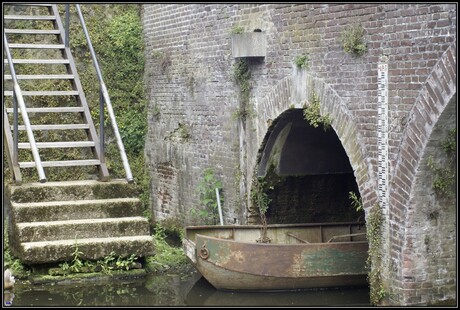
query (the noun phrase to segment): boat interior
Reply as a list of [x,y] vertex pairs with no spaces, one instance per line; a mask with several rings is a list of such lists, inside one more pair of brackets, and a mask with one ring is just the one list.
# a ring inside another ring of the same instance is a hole
[[[267,236],[270,244],[297,244],[320,243],[355,242],[361,242],[366,241],[366,227],[364,222],[348,222],[344,223],[284,224],[275,224],[267,226]],[[224,225],[222,226],[190,226],[185,228],[185,238],[195,243],[195,238],[197,234],[241,242],[256,243],[261,239],[263,225]]]

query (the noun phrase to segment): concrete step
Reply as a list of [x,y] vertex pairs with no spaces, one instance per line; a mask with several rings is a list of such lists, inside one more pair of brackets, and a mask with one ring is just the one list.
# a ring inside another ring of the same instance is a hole
[[142,215],[142,204],[139,198],[115,198],[113,199],[75,200],[63,201],[54,201],[19,203],[13,202],[11,211],[15,219],[15,223],[29,222],[52,221],[59,221],[66,220],[107,218],[126,217],[137,215]]
[[20,255],[22,260],[27,264],[37,264],[68,261],[69,263],[73,258],[72,254],[75,250],[77,245],[78,251],[83,253],[78,257],[82,260],[97,260],[109,255],[113,250],[116,256],[127,257],[134,254],[140,257],[150,256],[154,254],[154,248],[152,236],[127,236],[129,237],[106,238],[70,239],[66,240],[20,243]]
[[20,243],[27,242],[51,241],[71,239],[76,241],[97,236],[98,238],[119,237],[127,236],[146,235],[150,235],[149,224],[146,218],[138,216],[134,217],[95,219],[86,219],[78,220],[56,221],[21,223],[16,224],[18,238]]
[[139,193],[136,192],[134,186],[123,179],[118,179],[105,182],[94,180],[72,181],[38,183],[31,183],[19,185],[9,184],[7,193],[10,197],[10,201],[19,203],[32,202],[57,201],[76,200],[101,199],[135,197],[139,197]]
[[148,220],[142,216],[143,212],[142,204],[135,186],[123,179],[104,182],[95,180],[33,183],[18,185],[8,185],[6,193],[10,202],[10,247],[14,256],[20,258],[24,263],[32,265],[57,262],[72,261],[76,245],[82,254],[79,258],[83,260],[96,260],[101,259],[113,252],[115,256],[123,256],[127,257],[133,254],[142,257],[153,255],[154,245],[150,232],[150,226]]

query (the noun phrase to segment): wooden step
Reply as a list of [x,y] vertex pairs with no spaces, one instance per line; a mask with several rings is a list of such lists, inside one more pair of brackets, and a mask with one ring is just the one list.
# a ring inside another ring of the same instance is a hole
[[4,15],[4,19],[7,20],[56,20],[56,18],[53,14],[53,16],[49,15],[39,16],[41,15]]
[[29,29],[4,29],[4,33],[11,34],[28,34],[47,35],[47,34],[54,35],[59,35],[61,31],[52,29],[49,30]]
[[[98,160],[94,159],[90,159],[88,160],[80,160],[58,161],[43,161],[41,162],[43,167],[61,167],[80,166],[90,166],[99,165],[102,163]],[[32,168],[36,166],[35,162],[19,162],[20,169],[21,168]]]
[[[68,64],[71,62],[67,59],[13,59],[13,64]],[[6,64],[8,63],[8,59],[4,59],[4,63]]]
[[[31,125],[31,129],[34,130],[68,130],[85,129],[89,129],[89,125],[87,124],[61,124],[53,125],[49,124],[51,125]],[[26,130],[24,125],[19,125],[17,129],[22,131]],[[10,126],[12,131],[13,129],[14,131],[14,126]]]
[[[54,79],[74,79],[74,75],[72,74],[60,74],[58,75],[16,75],[16,78],[19,80],[35,80]],[[7,80],[11,80],[13,76],[9,75],[4,75],[4,79]]]
[[8,44],[9,46],[9,48],[21,48],[28,49],[26,48],[33,49],[64,49],[66,45],[62,44],[26,44],[18,43],[14,43],[12,44]]
[[[79,91],[23,91],[20,93],[24,96],[72,96],[79,95]],[[13,91],[4,91],[4,96],[13,96]]]
[[[90,147],[94,147],[96,142],[92,141],[66,141],[64,142],[37,142],[35,143],[38,149],[39,148],[63,148]],[[26,142],[28,143],[18,143],[18,148],[23,149],[30,149],[31,147],[30,143]]]
[[[66,113],[81,112],[85,111],[83,107],[50,107],[46,108],[27,108],[27,112],[30,113]],[[13,113],[13,108],[8,108],[5,110],[9,113]],[[19,114],[20,113],[20,109],[18,109]]]

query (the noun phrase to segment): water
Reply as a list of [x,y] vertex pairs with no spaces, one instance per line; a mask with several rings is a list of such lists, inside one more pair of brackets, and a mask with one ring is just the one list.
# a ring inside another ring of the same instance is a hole
[[149,275],[142,279],[112,282],[90,282],[66,284],[27,285],[19,283],[16,284],[13,292],[14,296],[4,294],[4,306],[19,307],[51,307],[55,306],[66,307],[104,306],[108,307],[125,306],[192,306],[196,307],[205,306],[345,306],[370,306],[368,287],[282,292],[240,292],[218,291],[195,271],[187,276],[173,275]]

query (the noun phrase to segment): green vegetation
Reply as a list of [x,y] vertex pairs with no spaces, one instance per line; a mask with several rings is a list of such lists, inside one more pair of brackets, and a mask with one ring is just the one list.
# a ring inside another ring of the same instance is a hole
[[[143,77],[145,64],[142,29],[139,4],[88,4],[83,4],[81,8],[112,104],[120,133],[135,181],[135,192],[139,193],[145,209],[144,216],[152,217],[147,208],[149,201],[149,187],[150,181],[148,171],[145,167],[144,150],[145,135],[147,131],[147,97],[145,93]],[[72,22],[70,26],[70,46],[78,68],[80,79],[97,129],[99,122],[99,85],[85,37],[77,16],[75,6],[71,5],[71,16]],[[96,262],[83,261],[76,245],[72,261],[62,263],[60,267],[63,271],[69,273],[98,268],[106,272],[119,268],[127,268],[137,257],[119,258],[109,255],[103,260]],[[124,178],[125,174],[118,148],[115,141],[107,111],[105,109],[106,147],[105,154],[111,178]],[[48,180],[86,179],[88,174],[95,173],[86,168],[46,168]],[[22,265],[19,260],[14,259],[6,246],[4,265],[12,268],[15,275],[26,270],[26,266]],[[81,156],[82,149],[76,149],[50,153],[50,160],[64,160]],[[53,98],[35,96],[35,106],[44,106],[75,105],[71,100],[60,102]],[[22,65],[18,74],[43,74],[44,66]],[[68,90],[62,82],[45,81],[46,84],[41,84],[41,90]],[[22,170],[24,182],[34,182],[38,179],[34,169]],[[54,136],[63,132],[47,132],[47,141],[56,141],[63,140]],[[57,123],[57,119],[43,118],[35,122],[36,124]],[[86,135],[80,136],[76,133],[74,137],[67,134],[67,140],[86,140]],[[62,114],[62,123],[79,123],[78,119],[70,119]],[[20,153],[20,161],[32,161],[31,154]],[[65,5],[58,5],[61,17],[65,17]],[[53,151],[52,149],[40,151],[41,155],[48,155],[43,151]],[[62,74],[62,72],[48,72],[52,74]]]
[[[119,129],[138,191],[142,193],[141,198],[146,207],[149,200],[149,176],[144,163],[144,143],[147,130],[147,97],[145,93],[143,77],[145,64],[142,29],[140,15],[140,5],[134,4],[88,4],[83,4],[81,8],[112,104]],[[99,128],[99,99],[100,93],[98,80],[83,31],[78,19],[75,6],[71,4],[70,46],[79,71],[79,75],[96,128]],[[105,144],[105,155],[111,178],[124,178],[125,174],[118,148],[111,128],[110,119],[105,110],[105,127],[106,131]],[[49,181],[77,179],[87,179],[89,174],[97,174],[93,167],[75,167],[71,169],[64,167],[44,168]],[[65,160],[79,158],[92,158],[91,151],[74,147],[65,152],[48,149],[40,150],[40,155],[48,160]],[[34,116],[34,124],[79,123],[80,119],[71,113],[64,113],[60,115]],[[16,69],[18,74],[43,74],[47,69],[49,74],[63,74],[61,67],[40,65],[24,65],[18,64]],[[59,102],[55,97],[43,96],[36,96],[31,98],[34,102],[34,106],[74,106],[73,98],[60,98]],[[65,90],[69,90],[69,84],[61,80],[44,80],[29,86],[28,90]],[[37,141],[60,141],[63,131],[51,131],[44,133],[36,131]],[[38,177],[35,169],[22,169],[23,182],[36,182]],[[74,133],[65,133],[65,139],[71,141],[87,140],[86,134],[81,131]],[[32,161],[31,152],[20,152],[20,161]],[[65,17],[65,5],[58,5],[61,17]],[[21,132],[21,141],[27,141],[25,133]],[[24,35],[14,39],[28,40]],[[47,23],[40,23],[45,29]],[[27,54],[20,57],[26,58]]]
[[364,34],[364,30],[361,24],[353,24],[343,31],[341,35],[341,40],[342,46],[345,52],[354,56],[357,57],[364,55],[367,51],[367,46],[363,38]]
[[322,116],[320,112],[320,100],[318,95],[313,91],[310,97],[310,102],[309,106],[305,105],[303,109],[304,119],[308,121],[310,125],[316,128],[321,124],[323,127],[324,132],[331,127],[332,121],[331,116],[327,115]]
[[382,256],[381,252],[383,227],[384,219],[381,207],[377,204],[370,210],[366,227],[367,227],[367,238],[369,245],[368,257],[366,262],[366,266],[369,271],[368,276],[368,281],[370,285],[370,297],[372,305],[378,305],[386,295],[386,292],[383,286],[382,277],[383,270],[382,263]]
[[248,64],[247,60],[244,58],[240,58],[235,62],[233,74],[235,79],[236,83],[240,90],[240,106],[235,112],[233,116],[234,118],[238,118],[244,121],[246,119],[254,116],[254,113],[251,108],[249,102],[250,93],[251,87],[250,83],[251,73]]
[[84,260],[81,256],[85,253],[79,251],[77,239],[75,242],[73,256],[71,262],[64,262],[59,264],[59,269],[51,268],[49,272],[52,275],[66,275],[78,273],[88,273],[101,272],[110,276],[114,270],[129,270],[135,268],[138,257],[134,254],[133,254],[126,258],[120,257],[116,257],[113,251],[108,255],[101,259],[96,261]]
[[455,187],[456,175],[456,128],[454,128],[449,131],[446,139],[441,142],[441,145],[444,152],[445,157],[445,161],[443,165],[435,162],[433,156],[428,157],[428,166],[433,172],[435,177],[432,185],[435,192],[438,197],[448,198],[453,197],[456,193]]
[[363,208],[362,201],[361,197],[357,197],[359,196],[355,193],[351,191],[349,193],[349,197],[352,202],[351,203],[351,207],[352,207],[358,212],[360,212],[364,210]]
[[308,54],[304,53],[306,54],[299,55],[295,58],[294,62],[298,68],[303,69],[307,69],[308,67],[309,58]]
[[244,32],[244,28],[242,26],[236,25],[234,26],[233,26],[231,30],[231,34],[240,34]]
[[[146,111],[146,100],[143,77],[145,62],[143,51],[142,29],[138,5],[83,5],[82,9],[91,38],[115,112],[118,126],[124,145],[130,159],[143,153],[145,136],[147,128]],[[99,93],[99,87],[96,76],[91,74],[84,74],[81,78],[83,86],[92,104],[91,109],[94,119],[99,119],[98,99]],[[78,58],[78,63],[82,63],[84,67],[89,68],[93,65],[88,53],[88,47],[81,31],[76,31],[74,35],[71,34],[71,46]],[[111,172],[120,177],[124,176],[121,167],[112,164]],[[119,151],[115,148],[108,148],[107,157],[109,161]],[[107,16],[107,11],[112,11],[114,16],[110,19],[101,19],[100,16]],[[110,120],[105,114],[106,126],[109,130]],[[110,136],[106,139],[110,141]]]
[[186,142],[190,140],[191,138],[190,130],[186,125],[182,123],[178,123],[178,127],[171,131],[165,138],[165,140],[180,142]]
[[270,243],[270,238],[267,237],[267,224],[266,213],[271,200],[265,190],[268,185],[267,185],[266,181],[262,178],[255,178],[253,184],[251,191],[251,198],[253,205],[257,207],[259,214],[261,222],[263,226],[261,234],[261,238],[256,242],[266,243]]
[[[155,232],[153,236],[155,247],[156,255],[146,258],[146,269],[150,272],[158,273],[176,271],[182,268],[187,262],[186,256],[183,249],[180,247],[175,247],[170,245],[166,242],[167,236],[167,229],[161,223],[157,223],[155,227]],[[183,234],[184,233],[180,232],[181,238],[183,238]]]
[[202,180],[198,183],[197,190],[200,200],[200,208],[191,208],[190,210],[192,217],[200,219],[200,221],[204,221],[206,225],[207,224],[213,225],[217,224],[219,219],[217,198],[216,195],[216,188],[220,189],[219,190],[220,202],[222,208],[224,201],[224,197],[222,191],[222,185],[221,181],[217,179],[212,168],[208,168],[204,170]]
[[28,266],[24,265],[19,259],[15,258],[12,254],[9,246],[9,242],[8,223],[4,220],[3,251],[3,262],[4,270],[10,269],[15,278],[25,278],[29,276],[31,272]]

